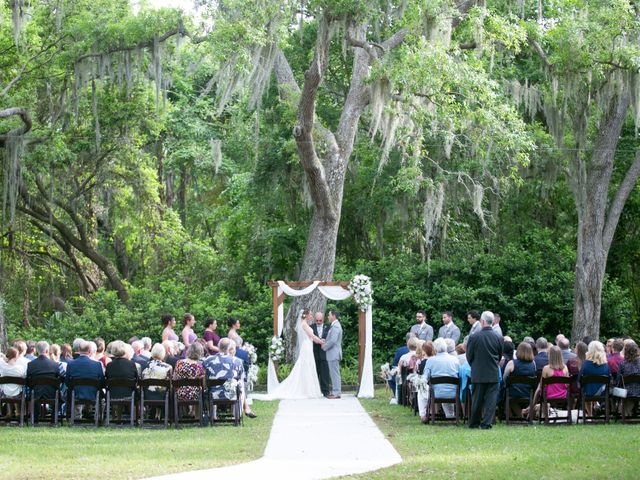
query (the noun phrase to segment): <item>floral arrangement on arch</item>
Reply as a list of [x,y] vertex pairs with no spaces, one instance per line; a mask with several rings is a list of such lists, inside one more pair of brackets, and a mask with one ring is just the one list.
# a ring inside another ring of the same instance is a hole
[[269,356],[273,362],[281,362],[285,357],[285,349],[284,340],[280,337],[273,336],[271,342],[269,346]]
[[356,275],[350,282],[348,287],[352,294],[355,302],[362,311],[366,311],[373,303],[373,291],[370,277],[363,275]]

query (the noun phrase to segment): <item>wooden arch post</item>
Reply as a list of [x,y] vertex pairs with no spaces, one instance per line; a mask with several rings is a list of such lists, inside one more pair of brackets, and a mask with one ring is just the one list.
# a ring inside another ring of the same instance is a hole
[[[365,312],[358,308],[358,351],[359,355],[358,362],[358,388],[361,382],[365,355],[365,347],[366,329]],[[286,298],[286,294],[282,293],[278,296],[278,283],[275,281],[269,281],[268,284],[272,289],[273,313],[273,335],[278,337],[278,310]],[[285,282],[287,286],[296,289],[303,289],[315,282],[307,281],[297,281],[295,282]],[[349,282],[338,282],[320,281],[318,286],[339,286],[348,291]]]

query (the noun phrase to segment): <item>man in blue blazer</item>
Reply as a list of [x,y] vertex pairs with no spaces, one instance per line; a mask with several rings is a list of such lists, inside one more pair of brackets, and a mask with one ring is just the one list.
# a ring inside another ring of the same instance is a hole
[[[90,346],[89,342],[83,341],[78,350],[78,357],[72,362],[68,364],[65,380],[67,386],[72,379],[95,379],[104,382],[104,375],[102,365],[99,361],[96,361],[89,357],[90,350]],[[75,390],[76,399],[85,400],[94,400],[95,398],[97,389],[95,387],[81,386],[77,386]]]

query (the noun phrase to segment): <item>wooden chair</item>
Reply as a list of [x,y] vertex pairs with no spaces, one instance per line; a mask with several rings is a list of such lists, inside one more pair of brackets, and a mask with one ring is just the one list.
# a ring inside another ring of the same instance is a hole
[[[587,375],[580,378],[580,394],[581,400],[580,404],[581,408],[578,412],[577,423],[580,423],[580,419],[582,418],[582,423],[585,424],[587,420],[595,421],[604,419],[603,417],[596,415],[594,410],[593,415],[587,416],[585,409],[586,402],[603,402],[605,408],[604,423],[609,423],[610,419],[610,394],[609,394],[611,379],[610,375]],[[604,391],[599,395],[593,395],[587,396],[585,393],[585,386],[590,385],[591,384],[604,384]]]
[[[621,419],[622,423],[634,423],[640,420],[640,414],[637,414],[629,416],[625,415],[624,401],[621,401]],[[634,374],[632,375],[623,375],[622,380],[625,387],[631,384],[636,383],[640,383],[640,374]],[[632,396],[628,395],[626,399],[619,399],[622,400],[634,400],[636,403],[640,401],[640,397]]]
[[[511,413],[510,408],[512,403],[516,403],[521,406],[525,405],[529,406],[533,406],[533,398],[537,385],[538,385],[536,376],[517,376],[511,375],[506,377],[505,400],[504,404],[505,414],[505,422],[507,425],[511,423],[526,424],[532,424],[532,417],[519,419],[520,420],[511,420]],[[526,385],[530,386],[530,393],[528,398],[510,398],[509,387],[513,385]]]
[[[60,393],[61,379],[58,377],[53,378],[49,377],[37,377],[29,379],[27,383],[31,389],[38,386],[47,386],[55,388],[55,393],[53,398],[45,398],[35,399],[33,393],[32,393],[29,404],[30,422],[31,427],[35,425],[35,411],[36,407],[42,411],[44,406],[49,406],[53,408],[53,412],[51,418],[54,426],[58,426],[60,402]],[[40,415],[39,420],[42,418]]]
[[4,422],[9,423],[13,421],[17,421],[20,427],[24,427],[24,419],[26,411],[26,395],[25,393],[26,379],[21,377],[14,377],[7,376],[3,377],[0,377],[0,385],[13,384],[21,386],[21,392],[19,396],[15,397],[8,397],[3,395],[0,390],[0,412],[4,405],[8,406],[19,405],[19,414],[17,418],[10,415],[5,416],[0,418]]
[[[541,379],[541,399],[542,397],[541,408],[539,418],[539,423],[542,423],[543,415],[545,420],[545,425],[550,425],[550,421],[548,408],[559,406],[566,408],[567,412],[567,417],[554,417],[554,423],[558,424],[558,420],[566,420],[566,425],[571,425],[572,421],[571,415],[572,409],[572,397],[570,387],[572,381],[572,377],[558,377],[554,376]],[[547,398],[546,389],[545,387],[554,384],[563,384],[567,386],[567,394],[565,398],[559,398],[551,399]]]
[[[243,417],[242,398],[240,386],[239,384],[236,389],[236,398],[231,400],[229,399],[215,399],[210,389],[214,387],[224,385],[226,379],[216,379],[206,378],[205,383],[208,399],[208,409],[210,425],[217,423],[233,423],[235,427],[243,424]],[[229,411],[226,415],[217,410],[220,407],[228,407]]]
[[407,377],[410,372],[407,366],[401,366],[400,369],[401,384],[400,395],[400,405],[407,406],[408,404],[408,397],[409,399]]
[[[457,425],[459,424],[461,413],[461,407],[459,395],[460,393],[460,379],[457,377],[431,377],[429,381],[429,397],[428,412],[430,412],[430,421],[433,426],[436,422],[436,413],[438,404],[451,403],[455,403],[455,415],[453,419],[441,418],[441,421],[446,422],[453,422]],[[436,398],[434,391],[434,385],[455,385],[456,389],[455,394],[455,398]]]
[[[67,402],[69,423],[72,427],[76,424],[75,415],[75,405],[94,406],[94,416],[93,423],[96,428],[99,424],[101,405],[101,393],[102,383],[100,380],[93,378],[75,378],[68,381],[68,385],[70,401]],[[81,387],[83,386],[96,388],[95,398],[91,399],[77,399],[76,396],[75,387]],[[91,421],[85,421],[81,418],[77,423],[88,423]]]
[[[135,399],[137,392],[137,385],[136,380],[120,378],[110,378],[105,381],[106,394],[105,415],[105,426],[109,428],[111,421],[111,407],[129,407],[130,417],[129,426],[135,426],[136,414]],[[130,391],[130,395],[123,397],[112,398],[112,388],[128,388]]]
[[[139,414],[140,420],[140,426],[143,427],[145,422],[145,407],[158,408],[163,408],[163,419],[158,421],[149,418],[148,423],[157,423],[162,422],[167,429],[170,416],[170,403],[171,389],[172,387],[170,379],[145,379],[139,380],[140,394],[140,410]],[[157,387],[164,388],[164,394],[162,399],[153,399],[147,398],[147,394],[145,393],[149,387]]]
[[[177,379],[173,380],[174,419],[174,424],[176,428],[180,425],[181,418],[180,415],[180,407],[187,406],[195,406],[195,417],[191,420],[184,419],[183,423],[197,423],[199,426],[202,422],[203,406],[203,383],[204,381],[201,377],[196,379]],[[197,400],[178,400],[178,388],[187,387],[188,386],[197,388]]]

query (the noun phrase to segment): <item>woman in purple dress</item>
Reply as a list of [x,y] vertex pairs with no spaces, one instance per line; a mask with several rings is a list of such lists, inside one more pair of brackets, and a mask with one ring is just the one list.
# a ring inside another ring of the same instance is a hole
[[197,336],[194,332],[193,328],[196,322],[195,317],[190,313],[186,313],[183,318],[182,341],[185,347],[185,352],[187,351],[189,346],[197,340]]
[[170,315],[166,314],[162,316],[161,321],[164,328],[162,334],[162,342],[169,340],[170,341],[178,341],[179,339],[178,335],[175,333],[174,328],[176,324],[175,316]]
[[210,317],[205,320],[205,330],[203,336],[205,342],[206,342],[208,353],[212,355],[219,352],[218,344],[220,340],[220,338],[216,331],[217,327],[217,321]]

